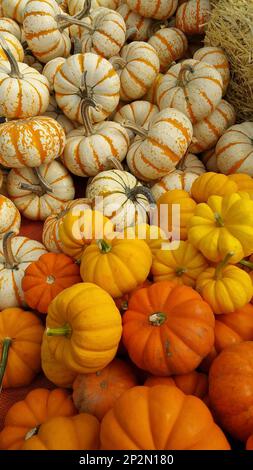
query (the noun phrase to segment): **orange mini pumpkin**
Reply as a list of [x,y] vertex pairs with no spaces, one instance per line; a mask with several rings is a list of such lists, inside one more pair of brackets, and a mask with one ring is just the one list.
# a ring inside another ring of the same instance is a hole
[[146,370],[154,375],[167,376],[175,374],[185,374],[193,371],[212,348],[214,340],[214,316],[211,309],[198,293],[190,287],[173,283],[169,281],[162,281],[136,291],[130,298],[127,311],[123,316],[123,341],[133,362],[140,368]]
[[42,313],[47,313],[48,307],[51,301],[63,290],[77,283],[81,282],[80,271],[79,266],[69,257],[64,254],[46,253],[48,254],[43,255],[36,261],[30,264],[26,270],[22,283],[22,288],[24,292],[25,300],[29,307],[37,310]]
[[159,377],[151,376],[145,381],[144,385],[147,386],[165,385],[178,387],[179,389],[187,395],[193,395],[198,397],[202,399],[208,394],[208,376],[203,373],[195,371],[189,372],[191,373],[170,377]]

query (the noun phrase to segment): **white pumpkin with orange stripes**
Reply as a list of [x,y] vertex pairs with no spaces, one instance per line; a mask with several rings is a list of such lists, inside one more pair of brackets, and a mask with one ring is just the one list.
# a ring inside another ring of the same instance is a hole
[[158,56],[154,48],[150,45],[141,41],[134,41],[128,45],[126,45],[122,48],[120,56],[116,56],[111,59],[110,60],[114,67],[116,68],[120,78],[120,98],[124,101],[131,101],[136,100],[144,96],[155,80],[160,68],[160,64]]
[[171,17],[175,12],[178,4],[178,0],[125,0],[130,9],[138,13],[144,17],[157,19],[160,20],[165,20]]
[[62,66],[64,64],[66,59],[61,57],[59,57],[54,59],[53,59],[46,64],[43,69],[42,73],[47,79],[49,83],[50,91],[52,94],[54,91],[54,82],[55,76],[58,71]]
[[[147,101],[137,100],[125,105],[116,113],[114,117],[114,121],[121,123],[127,120],[131,121],[145,129],[148,129],[150,121],[159,111],[157,106]],[[132,131],[127,129],[128,135],[132,141],[136,134]]]
[[157,105],[157,89],[160,82],[164,75],[160,73],[156,76],[156,77],[152,85],[147,92],[143,98],[145,100],[149,101],[149,102]]
[[176,27],[180,29],[185,33],[191,35],[199,34],[203,34],[205,30],[206,25],[210,17],[211,9],[210,0],[189,0],[187,3],[187,1],[181,5],[179,7],[176,14]]
[[0,116],[3,116],[9,119],[24,118],[41,114],[41,113],[45,112],[49,104],[49,84],[47,78],[41,75],[39,72],[25,64],[17,62],[6,43],[2,47],[9,60],[0,61]]
[[19,62],[23,62],[24,58],[24,51],[22,45],[18,39],[12,34],[8,32],[1,32],[0,35],[1,40],[0,47],[0,60],[8,60],[4,49],[2,45],[2,41],[4,41],[9,48],[14,58]]
[[94,99],[99,108],[91,109],[91,118],[93,122],[99,122],[107,118],[116,108],[119,102],[120,81],[118,76],[110,62],[102,57],[92,53],[78,54],[69,57],[57,73],[54,80],[55,97],[59,106],[67,117],[73,121],[77,121],[82,125],[81,103],[83,99],[88,98]]
[[44,116],[29,118],[24,120],[12,121],[1,124],[0,129],[0,164],[8,168],[38,167],[42,164],[48,163],[60,156],[64,149],[66,139],[64,131],[62,127],[55,120],[50,117]]
[[195,155],[188,153],[179,163],[177,166],[177,169],[165,176],[159,181],[152,186],[151,191],[156,201],[158,200],[161,195],[170,190],[177,189],[186,191],[190,193],[192,185],[195,180],[201,174],[205,172],[205,168],[203,164]]
[[46,112],[43,114],[56,120],[60,125],[63,129],[66,135],[73,130],[78,128],[80,124],[70,120],[61,110],[58,106],[56,101],[53,95],[51,95],[49,105]]
[[138,178],[142,180],[156,180],[164,176],[174,169],[178,163],[185,154],[191,142],[193,133],[192,125],[187,116],[175,109],[171,108],[167,108],[155,115],[150,122],[148,130],[139,127],[129,121],[129,123],[123,123],[131,130],[135,131],[138,135],[130,147],[127,156],[127,162],[131,172]]
[[121,3],[118,8],[117,11],[123,18],[125,22],[127,29],[134,28],[137,30],[131,35],[131,39],[135,41],[147,41],[150,36],[151,27],[154,22],[153,18],[145,18],[136,12],[132,11],[126,3]]
[[3,15],[5,17],[11,18],[19,23],[23,24],[24,17],[24,13],[26,5],[28,2],[28,0],[1,0],[1,3]]
[[193,55],[193,59],[202,61],[214,66],[221,76],[223,81],[223,95],[225,95],[229,83],[230,77],[230,67],[228,59],[223,49],[216,47],[210,46],[208,47],[204,47],[197,50]]
[[[35,0],[28,0],[25,10],[23,25],[26,40],[34,56],[38,58],[42,63],[46,63],[51,60],[57,57],[67,57],[70,55],[71,43],[68,32],[66,29],[70,24],[67,20],[67,15],[63,13],[61,9],[55,0],[43,0],[39,1]],[[65,17],[67,21],[63,21]]]
[[232,126],[220,138],[216,146],[216,151],[217,165],[220,172],[227,175],[235,173],[245,173],[253,177],[253,122],[243,122],[243,123]]
[[43,226],[42,239],[44,245],[50,252],[59,253],[63,252],[62,247],[62,243],[59,236],[59,229],[63,221],[64,216],[67,214],[70,209],[80,204],[83,208],[84,203],[89,208],[88,199],[75,199],[64,204],[62,209],[54,213],[48,217],[46,219]]
[[59,161],[54,161],[48,164],[43,165],[35,169],[28,168],[16,169],[12,169],[9,174],[7,180],[7,187],[10,197],[23,215],[29,219],[34,220],[44,220],[50,215],[56,211],[62,209],[64,204],[68,201],[74,199],[75,191],[72,178],[68,171]]
[[43,245],[37,241],[21,236],[13,236],[13,232],[8,232],[0,242],[0,283],[1,287],[0,292],[0,310],[11,307],[25,306],[24,296],[22,288],[22,281],[26,268],[34,261],[38,260],[41,255],[47,253],[47,251]]
[[157,53],[160,61],[160,70],[163,72],[167,71],[172,62],[176,61],[184,57],[188,46],[188,42],[186,37],[184,33],[180,30],[176,28],[170,27],[172,28],[164,28],[160,29],[153,34],[147,42],[153,46]]
[[0,34],[4,33],[2,32],[7,32],[12,34],[13,35],[20,41],[21,39],[21,29],[17,22],[14,20],[10,18],[1,17],[0,20]]
[[234,107],[231,104],[224,100],[222,100],[212,114],[200,121],[196,123],[193,127],[193,140],[189,148],[190,152],[198,154],[215,146],[217,142],[227,129],[235,123],[236,115]]
[[208,116],[213,112],[220,102],[222,97],[222,91],[223,83],[220,73],[211,65],[193,59],[189,59],[172,66],[160,81],[157,90],[157,96],[158,106],[162,109],[169,107],[175,108],[184,113],[190,119],[193,124]]
[[[109,8],[113,10],[116,10],[121,0],[91,0],[91,10],[97,8],[102,7]],[[69,13],[73,16],[77,14],[84,8],[86,0],[67,0]]]
[[83,123],[84,127],[72,131],[68,134],[65,148],[62,159],[65,166],[74,174],[80,176],[94,176],[100,172],[111,168],[110,156],[121,162],[126,156],[130,142],[127,132],[119,123],[111,121],[104,121],[93,126],[89,117],[91,107],[95,107],[94,101],[90,100],[84,100],[82,104]]
[[3,195],[0,195],[0,238],[4,238],[3,237],[7,232],[11,231],[16,233],[17,235],[19,232],[21,221],[21,217],[19,211],[12,201],[8,198]]
[[201,158],[201,159],[204,164],[207,171],[212,172],[219,173],[219,170],[217,164],[217,159],[216,155],[215,148],[209,149],[202,153]]
[[87,25],[83,29],[83,33],[81,39],[83,53],[88,52],[92,52],[107,58],[109,58],[119,53],[125,42],[126,38],[126,25],[122,17],[118,12],[102,7],[96,9],[86,18],[84,18],[83,23]]

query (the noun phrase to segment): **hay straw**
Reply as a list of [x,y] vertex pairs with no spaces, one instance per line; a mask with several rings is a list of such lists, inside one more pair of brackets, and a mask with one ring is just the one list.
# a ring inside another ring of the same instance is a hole
[[253,0],[221,0],[217,1],[212,0],[213,7],[210,20],[207,27],[205,41],[206,46],[217,46],[223,48],[226,53],[231,66],[231,80],[228,89],[226,98],[236,109],[238,122],[249,120],[253,121]]

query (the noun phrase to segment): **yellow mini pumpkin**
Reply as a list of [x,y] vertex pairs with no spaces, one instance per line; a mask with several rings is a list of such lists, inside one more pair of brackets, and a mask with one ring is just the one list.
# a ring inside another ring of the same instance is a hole
[[207,172],[200,175],[193,183],[191,190],[191,194],[194,200],[199,203],[202,202],[206,202],[210,196],[214,195],[223,196],[235,193],[238,189],[237,183],[225,175],[212,172]]
[[252,190],[253,190],[253,178],[247,174],[245,173],[233,173],[235,174],[228,175],[229,180],[234,181],[237,185],[239,190],[245,191]]
[[[182,190],[174,189],[165,193],[159,198],[157,202],[158,212],[158,220],[157,224],[167,233],[173,231],[174,235],[174,238],[185,240],[187,237],[187,225],[189,220],[193,215],[196,207],[196,203],[189,195],[186,191]],[[176,208],[177,209],[176,205],[178,205],[179,213],[175,213]],[[178,217],[180,212],[180,218]]]
[[139,224],[132,227],[127,227],[124,231],[126,238],[131,240],[136,238],[145,241],[149,247],[151,251],[153,256],[155,256],[156,252],[160,250],[162,246],[162,244],[168,241],[167,237],[164,231],[159,227],[155,225],[150,225],[143,223],[144,224]]
[[208,267],[207,262],[201,253],[188,241],[180,241],[178,248],[174,250],[165,250],[161,249],[156,251],[153,261],[151,271],[155,282],[169,280],[176,282],[178,284],[184,284],[194,288],[195,286],[197,277]]
[[210,306],[215,314],[223,314],[230,313],[245,306],[251,299],[253,294],[253,288],[251,278],[248,273],[236,266],[227,264],[233,253],[228,253],[225,257],[224,260],[215,267],[211,267],[201,273],[197,280],[196,289]]
[[228,253],[232,253],[229,262],[234,264],[241,260],[244,256],[248,256],[253,253],[253,201],[249,199],[243,199],[239,194],[236,193],[222,197],[216,196],[210,196],[207,203],[201,203],[197,205],[194,215],[189,221],[188,236],[189,241],[198,249],[200,250],[205,257],[211,261],[216,262],[222,261]]
[[152,259],[151,250],[143,240],[134,239],[130,240],[117,237],[110,241],[103,239],[95,241],[84,251],[81,262],[80,274],[84,282],[92,282],[98,285],[108,292],[114,298],[120,297],[124,294],[130,292],[139,286],[147,279],[151,267]]

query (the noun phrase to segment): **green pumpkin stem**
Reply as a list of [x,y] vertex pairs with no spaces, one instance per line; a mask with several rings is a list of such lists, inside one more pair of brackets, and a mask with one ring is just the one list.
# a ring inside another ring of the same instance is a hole
[[218,227],[222,227],[224,226],[224,222],[220,214],[219,213],[215,213],[214,215],[216,223]]
[[240,264],[251,269],[252,271],[253,269],[253,263],[247,260],[242,259],[239,263]]
[[167,319],[166,314],[165,314],[162,312],[155,312],[155,313],[149,316],[149,321],[152,325],[153,326],[161,326],[166,320]]
[[2,352],[0,366],[0,393],[2,389],[2,384],[5,372],[7,365],[9,349],[10,349],[12,341],[12,339],[8,337],[7,337],[2,340]]
[[103,239],[101,239],[97,241],[97,244],[101,252],[101,253],[105,254],[110,252],[112,248],[110,244]]
[[219,280],[222,276],[222,271],[227,264],[228,264],[229,260],[234,254],[233,252],[228,252],[230,253],[227,253],[223,260],[216,266],[215,273],[215,279]]
[[72,332],[71,326],[67,324],[61,327],[51,328],[48,327],[46,330],[46,335],[49,336],[61,336],[70,337]]

